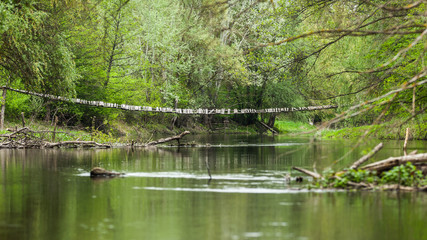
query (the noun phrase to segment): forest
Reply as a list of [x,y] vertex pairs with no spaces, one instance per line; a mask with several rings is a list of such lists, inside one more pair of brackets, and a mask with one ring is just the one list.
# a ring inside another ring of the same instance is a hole
[[405,129],[410,127],[413,138],[427,139],[427,91],[426,87],[427,1],[395,0],[154,0],[1,0],[0,5],[0,86],[85,100],[155,107],[196,109],[200,108],[255,109],[336,105],[336,109],[279,114],[275,113],[227,115],[186,115],[123,111],[116,109],[85,106],[17,93],[3,88],[1,100],[1,129],[19,123],[23,112],[28,121],[68,127],[93,128],[105,132],[113,132],[121,124],[142,127],[155,123],[171,127],[189,129],[199,125],[209,129],[216,122],[229,121],[240,126],[251,126],[260,121],[271,127],[277,125],[277,119],[299,122],[318,122],[318,129],[330,128],[335,129],[350,127],[387,132],[387,138],[404,138]]

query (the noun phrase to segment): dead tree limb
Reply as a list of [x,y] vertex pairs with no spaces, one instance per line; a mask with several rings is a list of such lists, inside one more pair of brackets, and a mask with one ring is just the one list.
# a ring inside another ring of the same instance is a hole
[[404,144],[403,149],[404,151],[404,155],[407,155],[407,144],[409,136],[409,128],[406,128],[406,131]]
[[179,142],[180,139],[184,136],[188,134],[190,134],[190,132],[189,131],[185,131],[180,134],[175,136],[174,136],[166,138],[164,138],[154,141],[147,143],[146,146],[152,146],[171,141],[176,140]]
[[361,158],[355,162],[350,166],[350,169],[356,169],[361,165],[368,160],[381,149],[382,149],[383,145],[383,143],[380,143],[366,155]]
[[380,161],[372,163],[362,167],[361,169],[365,170],[381,172],[389,169],[400,164],[405,164],[406,162],[410,162],[413,164],[419,163],[423,163],[427,162],[427,153],[423,153],[423,154],[410,155],[397,157],[391,157],[387,159]]
[[320,179],[323,177],[319,174],[308,170],[301,168],[297,167],[293,166],[295,167],[292,167],[292,169],[296,170],[312,177],[315,179]]

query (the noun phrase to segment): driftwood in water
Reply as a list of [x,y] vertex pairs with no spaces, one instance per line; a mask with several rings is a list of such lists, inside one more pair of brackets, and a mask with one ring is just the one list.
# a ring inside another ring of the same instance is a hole
[[372,150],[366,155],[361,158],[352,164],[352,166],[350,166],[350,169],[356,169],[362,164],[368,160],[383,147],[383,143],[380,143]]
[[52,143],[46,142],[44,146],[43,147],[47,148],[51,148],[65,146],[71,146],[69,145],[84,147],[96,147],[107,148],[111,148],[111,145],[107,144],[101,144],[94,141],[62,141],[64,142],[60,142]]
[[147,143],[146,146],[152,146],[168,142],[175,140],[177,140],[179,145],[179,140],[184,136],[191,133],[189,131],[185,131],[180,134],[175,136],[164,138],[154,141]]
[[403,156],[399,157],[391,157],[387,159],[380,161],[375,162],[364,166],[361,169],[365,170],[381,172],[392,168],[392,167],[407,163],[407,162],[411,162],[413,164],[422,163],[426,163],[427,161],[427,153],[422,153],[424,154],[419,154]]
[[98,167],[94,167],[90,172],[90,176],[91,178],[98,177],[115,177],[119,176],[124,175],[123,173],[119,173],[108,171],[102,168]]
[[312,177],[315,179],[320,179],[323,177],[319,174],[308,170],[302,168],[296,167],[292,167],[292,169],[296,170]]

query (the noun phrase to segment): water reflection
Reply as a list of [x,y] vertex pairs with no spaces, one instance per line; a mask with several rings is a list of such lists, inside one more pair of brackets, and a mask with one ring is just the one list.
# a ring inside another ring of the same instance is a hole
[[[310,168],[315,165],[318,171],[330,165],[352,147],[352,143],[344,141],[313,141],[303,138],[288,139],[282,138],[257,138],[246,136],[193,136],[192,142],[211,143],[210,147],[188,148],[169,147],[144,149],[82,150],[0,150],[1,175],[0,210],[0,239],[212,239],[426,239],[427,194],[422,193],[319,191],[297,190],[306,184],[287,183],[283,177],[293,165]],[[89,176],[89,170],[95,166],[100,166],[109,170],[127,173],[124,177],[92,181]],[[402,154],[399,142],[389,142],[375,159]],[[363,154],[362,146],[334,167],[340,168],[348,165]],[[411,148],[423,153],[427,150],[424,142],[412,142]],[[210,166],[213,180],[208,184],[206,160]],[[300,175],[293,172],[292,177]]]

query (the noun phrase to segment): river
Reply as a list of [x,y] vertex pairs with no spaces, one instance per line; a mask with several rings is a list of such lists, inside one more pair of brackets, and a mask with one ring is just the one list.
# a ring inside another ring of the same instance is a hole
[[[243,239],[352,240],[361,239],[390,240],[427,239],[427,194],[423,193],[305,190],[310,181],[305,175],[302,183],[286,182],[284,178],[293,165],[320,171],[329,167],[340,169],[350,165],[379,141],[364,141],[360,147],[354,148],[355,141],[321,140],[300,138],[236,135],[210,135],[206,136],[185,136],[187,141],[208,144],[202,147],[164,147],[144,149],[100,149],[0,150],[1,173],[0,180],[0,240],[28,239],[37,240],[56,239],[66,240],[123,239],[196,240],[223,239],[238,240]],[[401,141],[388,141],[373,160],[378,160],[403,154]],[[89,170],[95,166],[126,173],[124,177],[94,180],[89,177]],[[410,151],[427,152],[426,141],[410,141],[409,146]],[[213,180],[209,180],[206,162],[210,169]],[[292,177],[303,175],[293,171]]]

